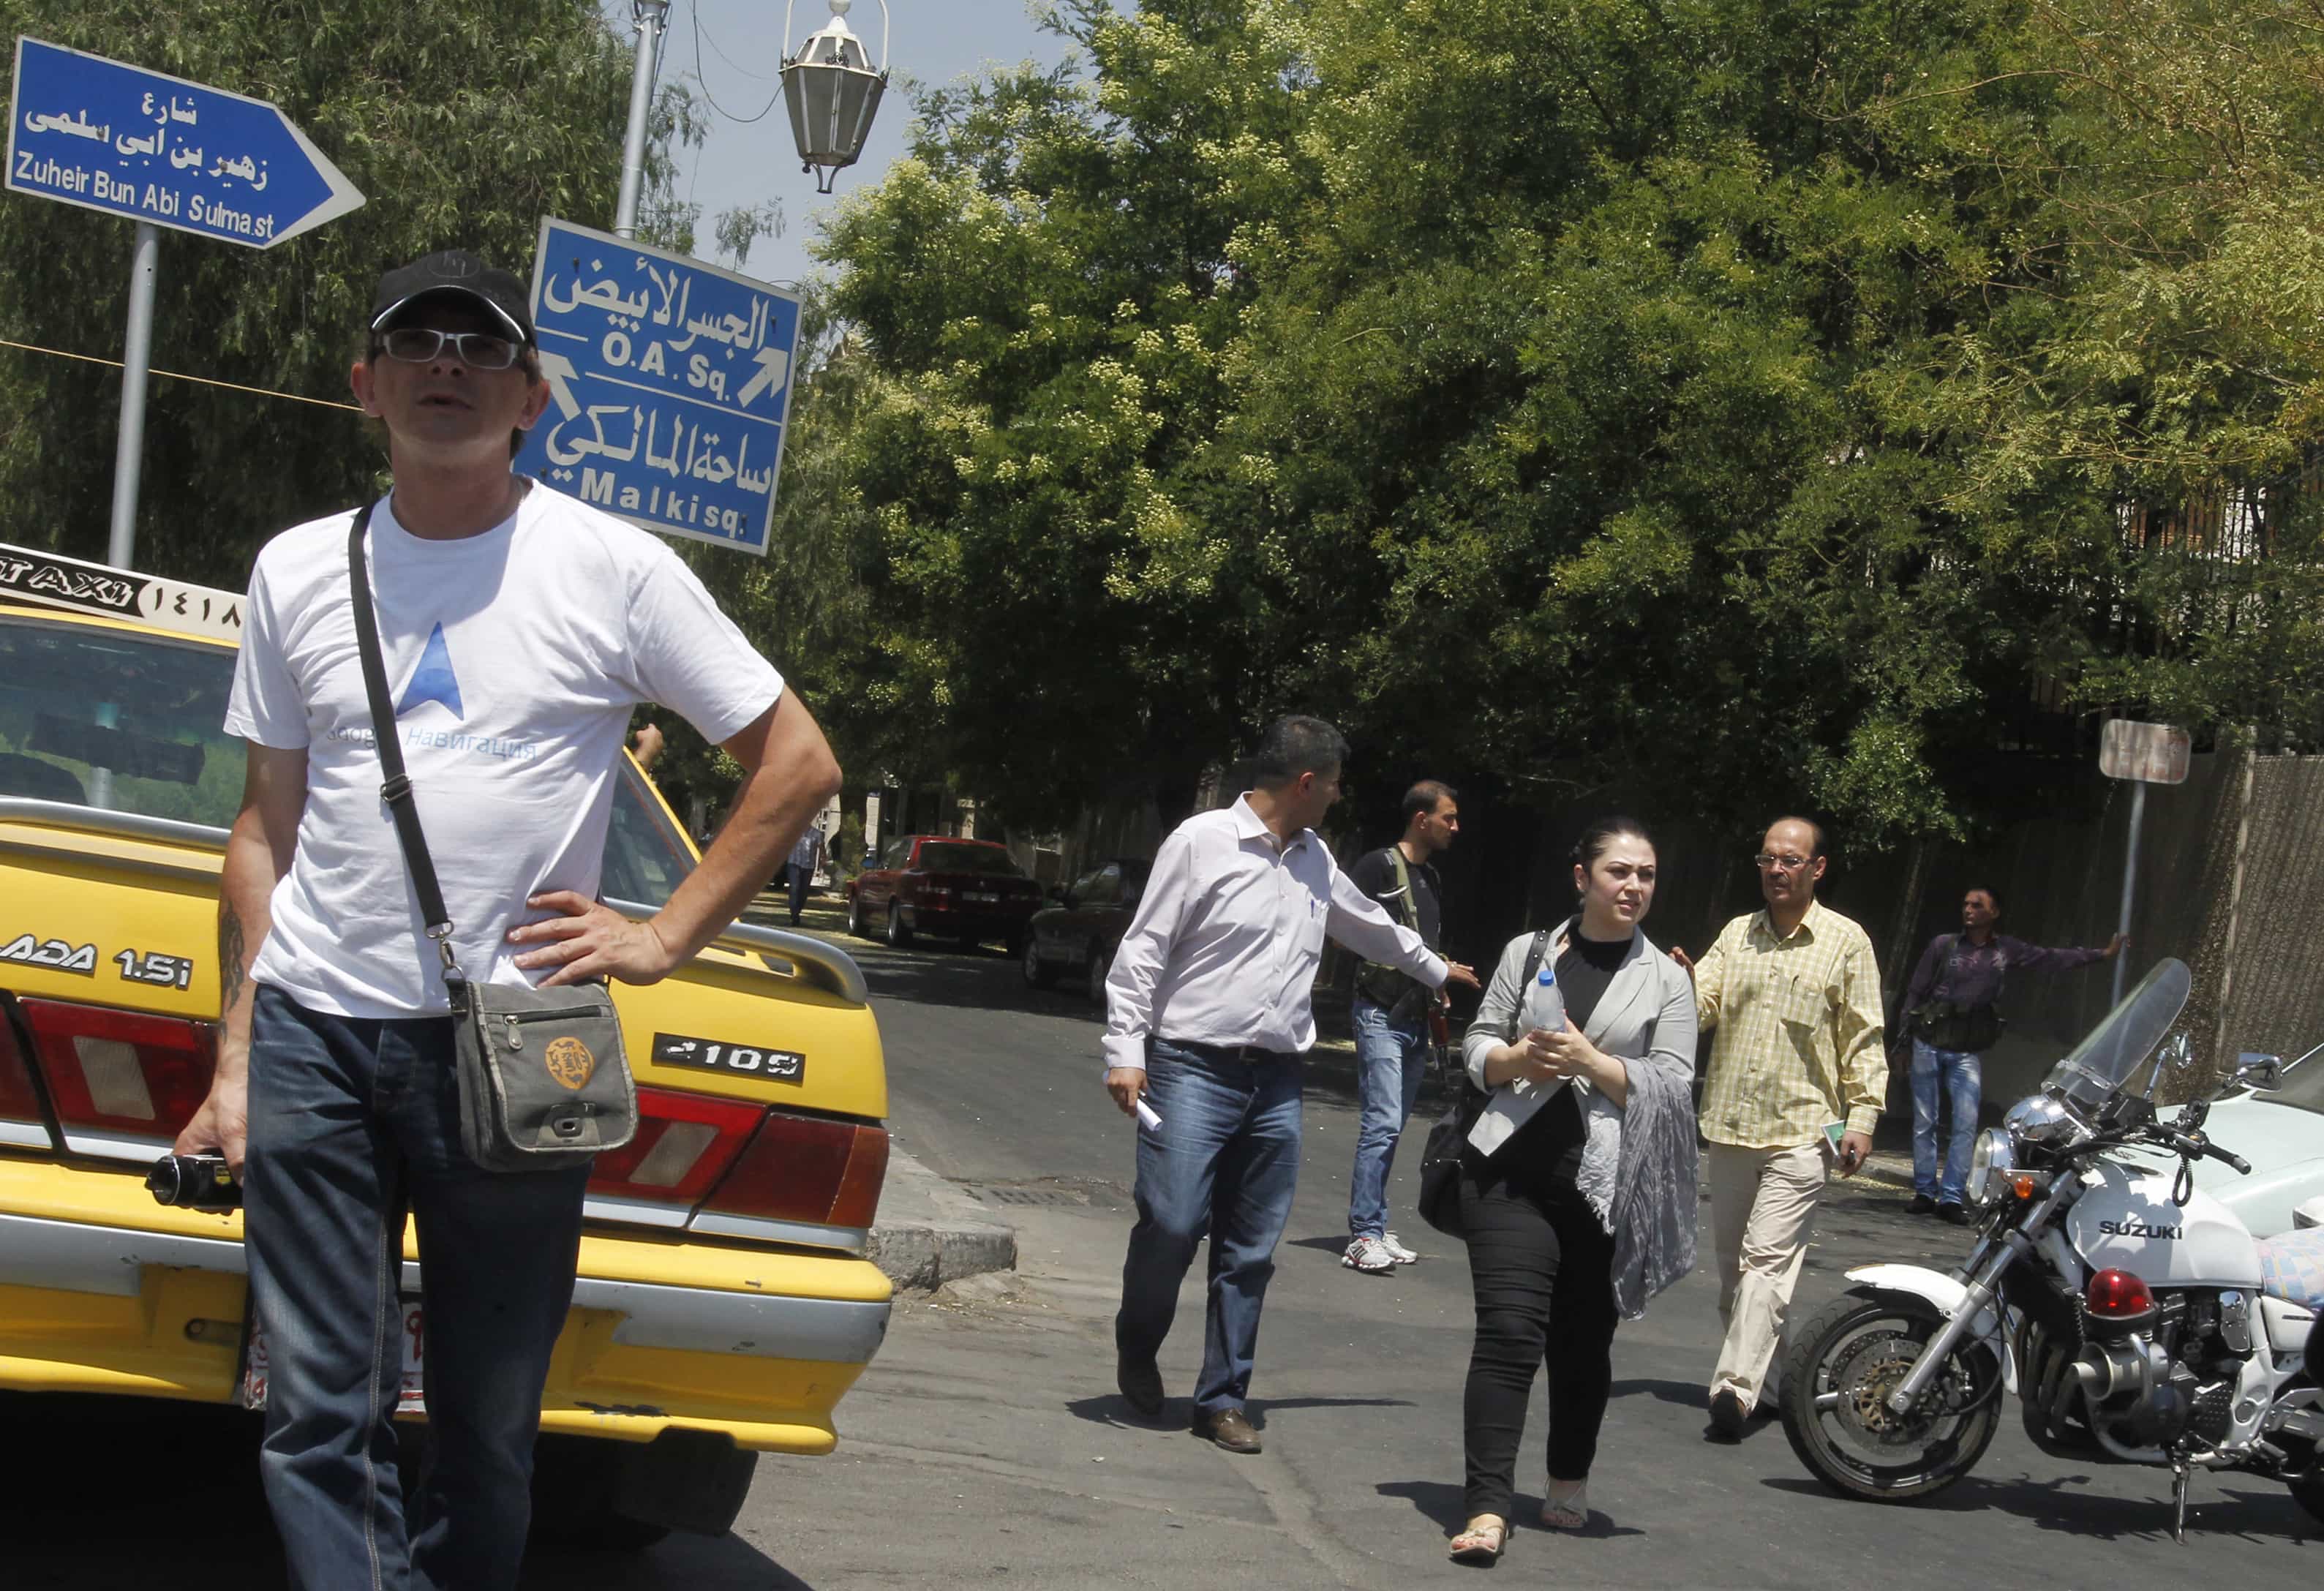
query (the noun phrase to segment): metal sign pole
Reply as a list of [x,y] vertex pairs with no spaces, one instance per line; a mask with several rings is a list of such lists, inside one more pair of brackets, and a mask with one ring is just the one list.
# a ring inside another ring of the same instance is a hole
[[624,146],[622,169],[613,232],[623,239],[634,237],[644,176],[645,153],[659,42],[668,12],[667,0],[632,0],[637,33],[632,94]]
[[159,229],[150,222],[140,221],[135,225],[107,561],[115,568],[133,567],[159,249]]
[[[2129,830],[2117,932],[2127,937],[2131,925],[2135,877],[2147,782],[2135,781],[2129,823]],[[2112,1003],[2117,1007],[2122,1001],[2128,966],[2128,957],[2117,955],[2114,961]]]

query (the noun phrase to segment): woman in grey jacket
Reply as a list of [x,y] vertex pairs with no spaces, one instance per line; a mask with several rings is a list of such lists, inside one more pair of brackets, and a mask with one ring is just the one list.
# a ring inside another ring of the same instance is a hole
[[1586,830],[1573,854],[1580,911],[1547,934],[1537,973],[1526,977],[1536,934],[1522,934],[1507,946],[1463,1044],[1470,1079],[1488,1098],[1468,1136],[1460,1190],[1478,1320],[1463,1406],[1467,1527],[1450,1542],[1455,1562],[1493,1562],[1506,1546],[1515,1467],[1535,1372],[1546,1362],[1549,1377],[1548,1485],[1541,1522],[1551,1529],[1579,1529],[1589,1522],[1586,1485],[1611,1384],[1610,1346],[1617,1321],[1692,1265],[1694,1141],[1689,1096],[1697,1032],[1694,996],[1686,972],[1637,931],[1653,898],[1657,869],[1652,840],[1636,821],[1612,817]]

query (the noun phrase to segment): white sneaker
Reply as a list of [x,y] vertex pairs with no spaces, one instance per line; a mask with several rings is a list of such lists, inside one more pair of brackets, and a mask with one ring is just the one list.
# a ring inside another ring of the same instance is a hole
[[1342,1255],[1343,1266],[1366,1274],[1379,1274],[1391,1271],[1397,1263],[1381,1239],[1370,1237],[1352,1238]]
[[1409,1265],[1416,1262],[1422,1255],[1403,1244],[1393,1231],[1388,1231],[1379,1241],[1395,1262],[1399,1265]]

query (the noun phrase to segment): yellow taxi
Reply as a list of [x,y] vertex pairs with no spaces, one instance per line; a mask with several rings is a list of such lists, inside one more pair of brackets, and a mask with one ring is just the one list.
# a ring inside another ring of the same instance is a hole
[[[223,846],[240,796],[244,749],[222,731],[242,601],[229,593],[0,545],[0,1390],[121,1394],[259,1407],[265,1394],[263,1323],[249,1320],[239,1217],[159,1206],[142,1179],[208,1090],[218,999],[215,907]],[[544,1400],[542,1463],[565,1508],[601,1540],[641,1543],[669,1527],[723,1531],[740,1507],[758,1451],[820,1455],[835,1446],[835,1409],[883,1341],[891,1285],[865,1256],[888,1160],[884,1056],[860,971],[844,952],[806,937],[737,924],[679,973],[651,988],[614,987],[643,1117],[633,1143],[595,1163],[573,1307],[555,1355]],[[656,910],[697,860],[682,829],[640,769],[623,765],[604,859],[602,894],[618,910],[642,917]],[[413,1239],[407,1232],[404,1415],[419,1419],[425,1347]]]

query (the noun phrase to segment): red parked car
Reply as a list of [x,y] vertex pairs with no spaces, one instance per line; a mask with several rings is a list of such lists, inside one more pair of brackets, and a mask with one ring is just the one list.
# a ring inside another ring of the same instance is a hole
[[891,842],[874,867],[867,868],[849,887],[848,931],[859,936],[884,938],[890,945],[905,945],[918,933],[952,938],[964,947],[994,938],[1006,943],[1012,955],[1021,952],[1030,915],[1045,903],[1039,886],[1023,872],[1005,847],[993,841],[908,834]]

